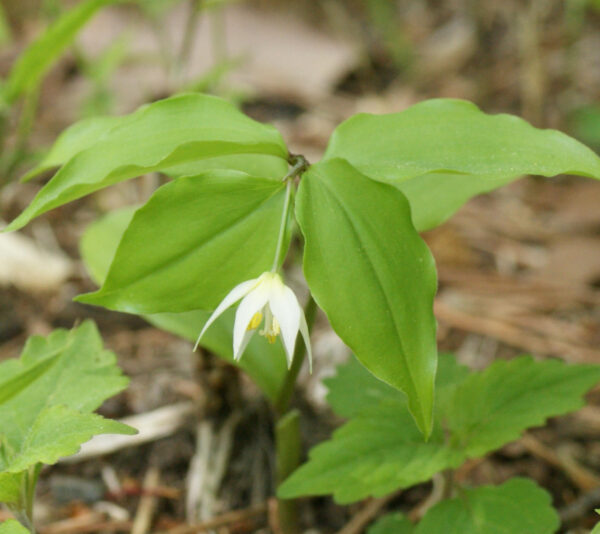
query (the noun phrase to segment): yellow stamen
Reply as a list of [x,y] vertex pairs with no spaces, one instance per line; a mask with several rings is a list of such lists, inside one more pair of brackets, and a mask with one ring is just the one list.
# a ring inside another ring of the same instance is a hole
[[260,324],[263,318],[263,314],[260,312],[256,312],[250,321],[247,327],[247,331],[253,330],[257,328]]
[[276,318],[271,315],[271,320],[270,324],[266,323],[265,325],[265,329],[258,332],[265,337],[268,341],[271,344],[275,343],[277,337],[280,333],[280,326]]

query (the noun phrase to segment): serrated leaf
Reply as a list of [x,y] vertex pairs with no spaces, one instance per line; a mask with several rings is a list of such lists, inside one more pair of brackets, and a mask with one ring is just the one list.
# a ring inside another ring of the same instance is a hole
[[262,154],[287,159],[287,151],[280,134],[273,127],[253,121],[227,102],[218,98],[199,94],[183,94],[147,105],[122,120],[97,142],[72,157],[41,190],[23,213],[8,226],[7,231],[19,229],[35,217],[51,209],[123,180],[149,172],[167,169],[181,163],[234,154]]
[[325,159],[344,158],[360,171],[374,179],[396,184],[403,190],[410,202],[416,227],[420,231],[433,227],[446,218],[470,197],[499,186],[525,174],[552,176],[565,173],[600,178],[600,159],[593,151],[561,132],[536,129],[522,119],[508,115],[486,115],[470,102],[447,99],[436,99],[420,103],[402,112],[384,115],[359,114],[349,119],[335,129],[325,155]]
[[[0,503],[4,503],[9,504],[18,503],[21,496],[21,489],[23,481],[22,478],[22,473],[12,473],[0,472],[0,499]],[[0,471],[4,469],[0,464]]]
[[391,513],[382,517],[367,530],[367,534],[413,534],[415,528],[412,522],[401,513]]
[[284,499],[307,495],[322,495],[333,494],[335,501],[341,504],[353,502],[371,496],[380,497],[400,488],[408,487],[430,479],[436,472],[460,465],[464,458],[462,453],[445,447],[443,433],[439,427],[434,427],[431,437],[426,442],[407,410],[404,402],[386,399],[362,412],[335,432],[332,439],[318,445],[310,451],[309,461],[297,470],[279,487],[278,495]]
[[469,490],[464,490],[459,498],[442,501],[428,511],[415,530],[415,534],[431,534],[435,533],[454,534],[514,534],[518,533],[537,534],[553,534],[558,528],[560,523],[556,511],[552,508],[550,495],[530,480],[515,478],[497,487],[487,486]]
[[0,534],[29,534],[29,530],[28,530],[17,521],[15,520],[8,520],[0,523]]
[[[348,362],[337,367],[336,375],[323,381],[328,388],[327,401],[331,408],[339,415],[346,418],[351,418],[357,416],[363,411],[385,399],[390,399],[402,402],[405,398],[403,393],[379,380],[354,358]],[[441,353],[439,357],[436,378],[436,405],[445,406],[447,397],[469,374],[469,369],[458,363],[453,355]]]
[[[36,336],[29,339],[19,360],[9,360],[0,364],[0,376],[6,378],[2,383],[18,380],[19,375],[26,374],[51,359],[55,360],[45,371],[18,392],[0,404],[0,438],[3,444],[3,453],[0,465],[2,473],[17,471],[42,461],[72,452],[77,437],[89,439],[92,428],[100,429],[98,416],[87,417],[87,412],[93,411],[107,398],[123,389],[128,381],[116,365],[115,355],[103,349],[101,339],[95,325],[87,320],[79,327],[70,331],[60,329],[53,332],[46,338]],[[77,434],[78,429],[73,426],[71,435],[67,436],[66,427],[59,432],[58,415],[78,413],[86,420],[76,420],[71,414],[70,421],[84,425],[85,435]],[[117,423],[105,422],[103,428],[111,432],[128,432],[129,428]],[[12,481],[5,477],[0,487],[9,493]],[[62,433],[69,438],[64,443]]]
[[97,292],[80,296],[75,300],[131,313],[146,314],[214,309],[226,294],[236,285],[245,280],[251,279],[270,269],[274,257],[285,197],[285,186],[280,182],[252,177],[244,173],[222,170],[208,172],[200,176],[180,178],[159,188],[145,205],[137,210],[121,240],[103,286]]
[[433,386],[437,355],[435,333],[436,325],[433,313],[433,299],[437,286],[434,262],[429,250],[412,225],[409,206],[403,194],[394,187],[371,180],[343,160],[332,159],[312,166],[302,178],[296,204],[296,215],[305,240],[304,273],[317,304],[325,311],[333,328],[364,365],[379,378],[406,393],[411,411],[424,435],[428,435],[432,425]]
[[600,380],[600,366],[584,365],[569,365],[557,359],[550,359],[537,362],[530,357],[521,357],[508,361],[496,361],[483,372],[473,374],[463,382],[456,392],[446,411],[447,423],[453,435],[452,439],[456,446],[463,449],[468,456],[480,456],[518,438],[525,428],[543,425],[547,418],[576,410],[583,405],[583,395]]
[[577,409],[582,404],[581,395],[600,379],[600,366],[568,365],[557,360],[535,361],[529,357],[496,362],[485,371],[471,374],[451,357],[441,355],[436,387],[436,425],[428,443],[423,443],[410,419],[402,396],[390,388],[382,388],[376,379],[353,364],[342,367],[337,377],[328,380],[329,398],[337,412],[352,419],[335,432],[332,439],[319,445],[310,451],[309,460],[288,478],[280,488],[281,497],[290,498],[305,495],[333,494],[338,502],[351,502],[371,495],[378,496],[424,481],[440,470],[456,467],[469,457],[476,457],[517,438],[526,427],[541,424],[548,417]]
[[80,445],[98,434],[136,434],[135,430],[128,426],[116,421],[105,419],[97,414],[80,412],[62,405],[53,405],[42,410],[31,426],[21,446],[4,470],[10,473],[18,473],[37,463],[54,464],[62,457],[74,454],[79,450]]
[[[266,395],[273,400],[276,399],[287,372],[287,364],[281,343],[270,344],[261,336],[254,336],[244,352],[244,357],[237,361],[233,361],[232,335],[235,312],[233,308],[220,317],[203,336],[201,345],[233,364],[243,368]],[[136,208],[125,208],[108,214],[92,224],[87,228],[80,242],[80,249],[82,258],[93,279],[101,284],[104,280],[122,236],[133,216]],[[157,327],[173,333],[191,341],[195,341],[201,328],[210,316],[210,312],[197,310],[188,312],[145,315],[144,318]]]
[[108,5],[118,3],[122,0],[85,0],[59,17],[51,26],[22,53],[9,74],[6,84],[4,95],[8,102],[12,102],[22,94],[34,88],[40,83],[41,79],[47,71],[73,41],[79,31],[94,14],[101,8]]

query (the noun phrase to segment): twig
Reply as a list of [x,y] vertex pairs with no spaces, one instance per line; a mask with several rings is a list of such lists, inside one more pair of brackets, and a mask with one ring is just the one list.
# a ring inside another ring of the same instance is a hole
[[159,485],[160,481],[160,471],[155,467],[151,467],[146,474],[143,483],[143,488],[145,491],[140,501],[131,532],[131,534],[146,534],[150,529],[157,502],[157,497],[149,491]]
[[563,523],[568,523],[580,519],[593,509],[598,507],[600,504],[600,487],[597,487],[592,490],[581,495],[576,499],[564,507],[559,510],[559,515]]
[[525,434],[520,441],[529,452],[563,471],[580,490],[587,491],[600,487],[600,478],[586,469],[573,458],[570,455],[558,453],[553,449],[547,446],[530,434]]
[[365,527],[374,520],[382,509],[399,494],[394,492],[393,494],[377,499],[373,499],[367,503],[365,507],[360,510],[337,534],[358,534],[362,533]]
[[259,516],[266,515],[267,511],[267,503],[262,504],[241,510],[234,511],[225,513],[203,522],[190,525],[185,525],[173,528],[166,531],[157,532],[156,534],[193,534],[205,532],[211,529],[222,527],[253,519]]

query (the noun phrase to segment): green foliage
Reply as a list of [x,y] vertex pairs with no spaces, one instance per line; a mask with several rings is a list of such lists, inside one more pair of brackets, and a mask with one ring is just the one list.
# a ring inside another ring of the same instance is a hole
[[115,364],[116,360],[114,354],[103,349],[101,339],[94,324],[88,321],[72,331],[56,330],[46,338],[34,337],[28,340],[20,359],[8,360],[0,364],[0,390],[3,394],[0,404],[0,501],[17,502],[20,497],[23,472],[41,463],[53,464],[61,457],[75,453],[83,442],[100,433],[134,433],[133,429],[115,421],[106,420],[92,413],[105,399],[123,389],[128,382]]
[[314,298],[327,315],[332,326],[365,366],[381,379],[407,393],[411,411],[424,435],[429,435],[432,422],[433,386],[437,358],[433,301],[437,283],[434,262],[429,250],[412,225],[409,206],[403,194],[394,187],[370,180],[343,160],[331,160],[315,165],[304,175],[299,188],[296,215],[305,239],[304,272]]
[[[508,115],[486,115],[468,101],[437,99],[420,103],[402,112],[385,115],[359,114],[342,123],[333,134],[324,159],[344,158],[360,171],[373,179],[395,184],[405,193],[411,205],[414,223],[419,231],[429,229],[441,223],[468,199],[477,194],[494,189],[525,174],[549,176],[564,173],[600,178],[600,158],[589,149],[561,132],[536,129],[520,118]],[[412,182],[426,181],[422,186]]]
[[[262,336],[254,336],[245,351],[243,359],[234,362],[231,338],[235,313],[233,308],[219,318],[204,335],[201,341],[201,345],[233,364],[243,368],[260,388],[266,396],[272,400],[276,399],[287,371],[287,365],[281,343],[269,344]],[[99,284],[103,283],[120,241],[135,212],[135,208],[125,208],[105,215],[87,228],[80,242],[81,256],[93,279]],[[157,327],[171,332],[191,341],[195,341],[201,328],[210,316],[210,312],[198,310],[188,312],[145,315],[144,318]]]
[[560,523],[556,511],[552,508],[550,495],[530,480],[515,478],[497,487],[489,486],[463,490],[458,498],[442,501],[428,511],[415,530],[414,534],[431,534],[435,533],[454,534],[514,534],[518,533],[537,534],[553,534],[558,528]]
[[245,280],[251,279],[270,269],[276,249],[278,232],[285,198],[285,187],[282,182],[252,177],[244,173],[220,170],[208,172],[198,176],[180,178],[159,188],[145,205],[137,210],[121,240],[102,288],[95,293],[81,296],[76,300],[132,313],[146,313],[179,312],[199,309],[212,310],[234,286]]
[[337,502],[351,502],[371,495],[378,496],[427,480],[438,471],[459,466],[467,458],[480,456],[516,438],[525,428],[543,423],[546,418],[577,409],[582,403],[582,395],[600,379],[600,366],[568,365],[558,360],[534,361],[530,356],[496,362],[483,372],[469,373],[449,356],[442,356],[436,384],[437,399],[435,423],[430,441],[423,443],[400,394],[391,388],[386,388],[374,377],[354,363],[341,368],[340,373],[328,381],[332,405],[336,412],[350,417],[350,421],[335,432],[331,440],[320,444],[311,450],[309,461],[286,480],[279,490],[281,497],[288,498],[311,494],[333,494]]
[[[109,122],[101,125],[95,123],[97,129],[107,132],[93,144],[71,157],[49,182],[42,189],[23,213],[11,223],[8,230],[15,230],[25,225],[33,218],[53,208],[112,184],[149,172],[165,169],[181,163],[234,154],[265,154],[287,159],[287,151],[279,133],[272,127],[255,122],[221,99],[200,94],[184,94],[148,105],[116,122],[112,129]],[[74,153],[67,147],[63,146],[61,154]],[[76,136],[71,136],[67,140],[74,139],[76,144],[80,144]]]
[[29,531],[24,527],[17,521],[13,520],[8,520],[0,523],[0,534],[29,534]]
[[4,91],[4,97],[10,103],[25,93],[37,87],[47,71],[73,41],[80,30],[93,15],[101,8],[108,5],[118,3],[123,0],[85,0],[70,10],[66,12],[47,29],[38,39],[33,42],[19,58],[13,67],[8,77]]
[[447,423],[456,446],[462,449],[468,457],[480,456],[518,438],[522,431],[529,427],[541,426],[548,417],[560,415],[579,409],[583,404],[582,395],[600,380],[600,366],[580,365],[569,365],[558,359],[536,361],[528,356],[508,361],[498,360],[483,372],[470,375],[455,393],[446,411]]
[[387,515],[386,515],[381,518],[367,530],[367,534],[414,534],[414,526],[410,520],[400,513],[392,513]]

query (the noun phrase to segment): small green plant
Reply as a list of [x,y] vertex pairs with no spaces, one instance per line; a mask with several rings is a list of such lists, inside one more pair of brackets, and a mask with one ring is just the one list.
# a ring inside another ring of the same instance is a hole
[[[25,179],[52,168],[59,170],[7,230],[16,230],[47,211],[124,180],[157,170],[170,178],[143,206],[111,213],[90,228],[82,241],[82,254],[100,288],[75,300],[147,317],[150,322],[180,334],[244,368],[272,402],[277,421],[278,480],[282,482],[298,463],[298,415],[289,406],[295,382],[309,345],[308,337],[317,306],[325,312],[333,328],[374,378],[355,362],[353,369],[364,388],[340,376],[332,391],[332,407],[351,420],[328,442],[315,449],[308,464],[296,471],[280,488],[280,520],[284,533],[297,531],[293,496],[332,492],[342,503],[416,484],[516,438],[523,429],[580,406],[582,394],[600,379],[596,367],[570,367],[554,361],[539,363],[527,358],[495,364],[485,372],[471,374],[448,358],[441,358],[439,374],[433,301],[437,286],[434,258],[418,233],[441,224],[472,196],[495,189],[527,173],[547,176],[568,173],[600,179],[600,157],[583,145],[558,131],[537,129],[515,116],[487,115],[467,101],[441,99],[422,102],[398,114],[354,116],[336,128],[322,161],[312,164],[288,151],[280,134],[270,126],[253,121],[222,99],[198,94],[184,94],[148,105],[128,116],[87,119],[65,130],[45,159]],[[438,532],[435,526],[455,516],[461,532],[484,532],[468,525],[498,523],[494,503],[515,495],[520,504],[512,518],[518,526],[525,505],[535,511],[535,532],[551,532],[557,524],[546,495],[529,481],[515,480],[497,488],[464,489],[463,499],[446,501],[432,509],[417,527],[417,532]],[[303,237],[303,269],[310,293],[303,314],[296,304],[281,305],[277,297],[287,293],[283,266],[296,226]],[[360,396],[376,390],[382,398],[375,405]],[[386,520],[408,527],[405,520],[395,516]],[[263,337],[253,335],[264,318]],[[349,399],[337,403],[341,391],[348,391]],[[470,517],[470,509],[479,510],[483,519]],[[242,298],[236,312],[225,310]]]
[[74,454],[82,444],[97,434],[133,434],[135,430],[121,423],[103,418],[93,412],[104,400],[124,389],[128,382],[116,365],[116,356],[103,348],[100,336],[94,324],[88,320],[70,331],[60,329],[53,332],[47,337],[33,337],[28,340],[19,359],[8,360],[0,364],[0,502],[5,503],[20,522],[5,522],[0,525],[0,532],[5,533],[33,531],[33,508],[37,479],[44,464],[54,464],[62,457]]

